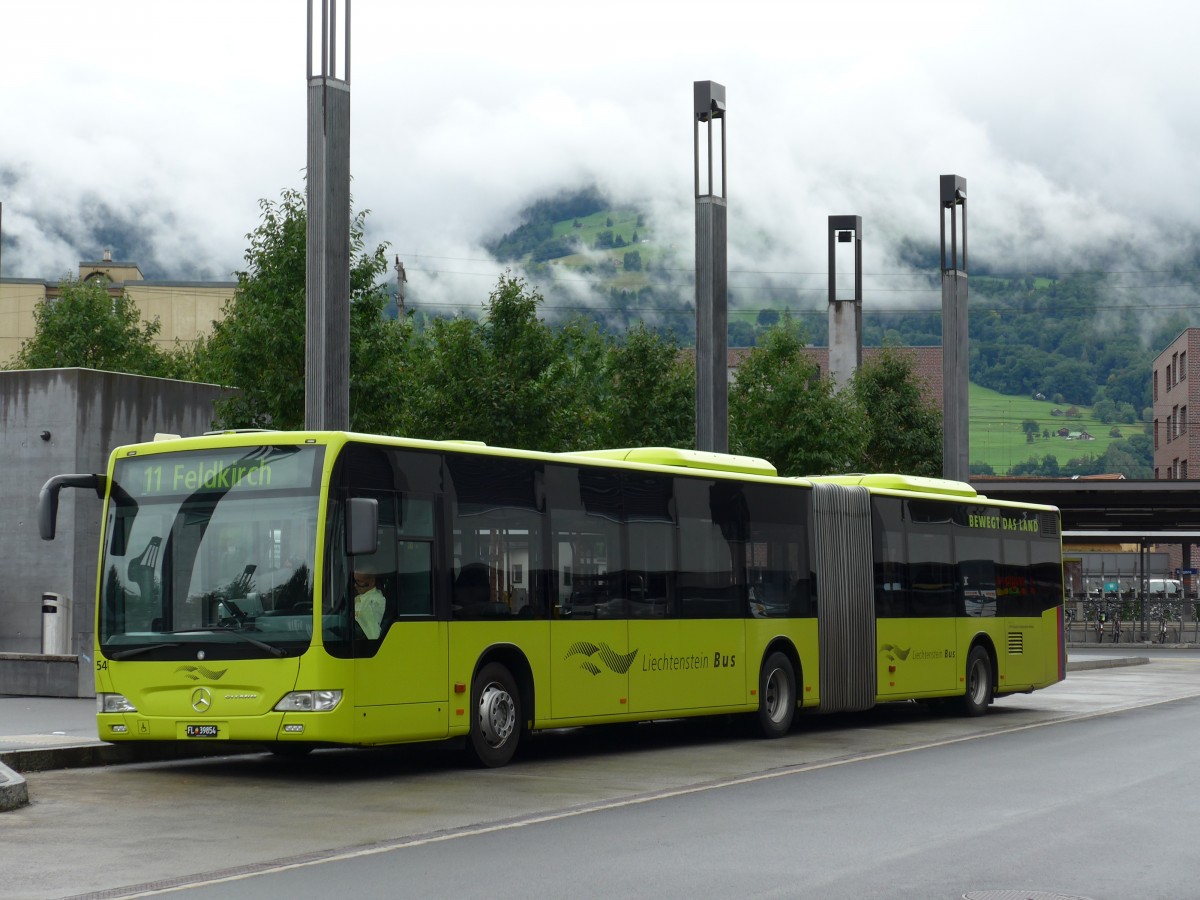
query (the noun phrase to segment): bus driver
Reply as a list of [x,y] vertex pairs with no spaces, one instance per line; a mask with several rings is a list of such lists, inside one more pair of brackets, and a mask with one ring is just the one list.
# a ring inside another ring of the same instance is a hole
[[385,598],[377,586],[375,573],[355,572],[353,578],[355,596],[354,601],[354,619],[367,639],[375,640],[380,637],[381,625],[385,609]]

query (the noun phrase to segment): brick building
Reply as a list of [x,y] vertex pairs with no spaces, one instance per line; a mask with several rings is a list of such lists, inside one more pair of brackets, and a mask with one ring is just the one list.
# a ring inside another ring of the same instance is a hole
[[1154,478],[1164,480],[1188,479],[1191,474],[1200,473],[1200,436],[1189,426],[1190,408],[1194,413],[1200,406],[1200,328],[1187,328],[1153,361],[1152,384],[1153,406],[1153,456]]

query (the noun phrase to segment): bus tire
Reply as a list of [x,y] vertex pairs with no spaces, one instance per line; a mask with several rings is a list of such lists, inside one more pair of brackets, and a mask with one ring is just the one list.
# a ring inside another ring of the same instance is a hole
[[794,720],[797,699],[796,678],[792,662],[783,652],[773,652],[765,660],[760,670],[759,689],[758,728],[765,738],[780,738],[788,733]]
[[992,698],[992,668],[990,658],[984,647],[977,645],[971,649],[968,656],[965,673],[965,692],[961,701],[960,711],[965,716],[972,717],[984,715]]
[[471,697],[471,723],[468,745],[477,762],[484,767],[502,767],[511,760],[516,750],[521,732],[522,715],[520,697],[515,680],[509,670],[501,663],[489,663],[478,672],[473,682]]

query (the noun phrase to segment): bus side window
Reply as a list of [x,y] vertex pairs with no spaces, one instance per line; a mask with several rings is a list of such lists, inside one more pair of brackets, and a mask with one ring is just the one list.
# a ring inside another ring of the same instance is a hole
[[433,603],[431,583],[431,569],[432,543],[420,541],[401,542],[398,552],[398,566],[397,615],[401,617],[428,615],[433,614]]

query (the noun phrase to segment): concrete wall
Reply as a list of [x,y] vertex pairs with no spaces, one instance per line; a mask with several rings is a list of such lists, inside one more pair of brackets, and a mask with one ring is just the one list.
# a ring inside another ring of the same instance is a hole
[[[60,496],[57,538],[52,542],[41,541],[37,527],[37,499],[41,487],[53,474],[105,472],[109,454],[115,446],[152,439],[156,432],[194,435],[211,429],[214,402],[223,392],[215,386],[81,369],[0,371],[0,444],[5,450],[0,474],[0,606],[0,654],[40,654],[42,627],[41,594],[52,591],[70,598],[74,610],[70,654],[78,656],[77,697],[93,694],[91,665],[101,503],[93,492],[67,489]],[[29,679],[17,676],[22,667],[9,658],[0,670],[0,694],[33,694],[44,691],[45,673],[28,666]]]

